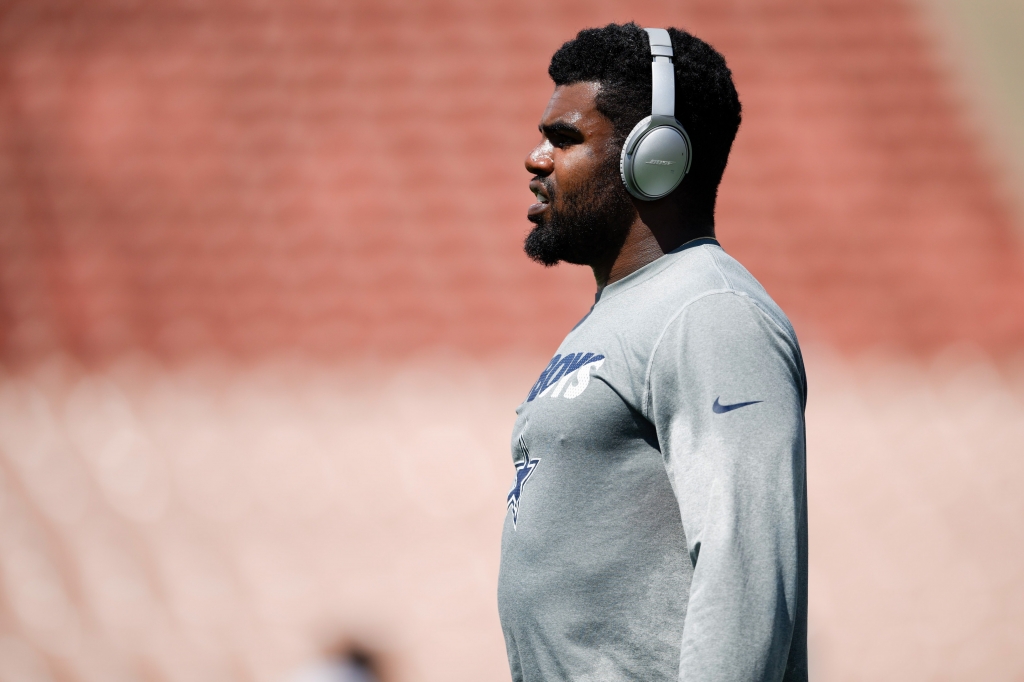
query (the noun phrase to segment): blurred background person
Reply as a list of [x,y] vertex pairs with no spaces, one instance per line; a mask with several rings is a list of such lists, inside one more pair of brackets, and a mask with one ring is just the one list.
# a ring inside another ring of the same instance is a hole
[[340,655],[310,665],[304,668],[290,678],[288,682],[382,682],[374,658],[358,648],[349,650]]
[[1024,672],[1024,505],[1018,492],[1024,483],[1024,277],[1021,212],[1020,7],[1007,1],[799,0],[656,2],[227,2],[7,2],[0,16],[0,680],[285,680],[353,637],[387,651],[394,681],[509,679],[495,600],[500,531],[512,476],[507,439],[518,406],[560,337],[592,304],[592,283],[583,269],[541,268],[522,257],[523,156],[535,143],[537,114],[550,95],[546,60],[576,30],[615,22],[683,26],[727,55],[746,112],[719,195],[716,236],[762,283],[793,321],[806,355],[810,541],[809,654],[812,677],[824,680],[1017,680]]

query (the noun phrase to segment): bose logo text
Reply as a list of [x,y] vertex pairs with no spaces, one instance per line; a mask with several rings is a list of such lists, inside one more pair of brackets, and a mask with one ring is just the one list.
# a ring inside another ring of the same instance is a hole
[[669,161],[665,160],[655,159],[651,159],[646,162],[646,164],[651,165],[664,165],[662,166],[674,165],[674,162]]

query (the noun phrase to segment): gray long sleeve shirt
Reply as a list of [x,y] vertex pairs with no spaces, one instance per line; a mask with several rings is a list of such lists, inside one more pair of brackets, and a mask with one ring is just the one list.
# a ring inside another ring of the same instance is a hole
[[799,346],[787,318],[753,277],[712,239],[692,241],[605,288],[589,314],[570,332],[518,411],[511,448],[516,471],[504,527],[498,599],[513,681],[517,682],[609,682],[628,681],[737,682],[806,680],[807,544],[804,418],[806,383]]

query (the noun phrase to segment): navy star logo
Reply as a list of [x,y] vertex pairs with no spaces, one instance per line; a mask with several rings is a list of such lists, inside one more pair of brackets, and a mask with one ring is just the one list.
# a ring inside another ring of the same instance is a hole
[[524,456],[524,460],[515,463],[516,471],[516,480],[508,494],[507,499],[507,508],[512,511],[514,529],[516,528],[521,496],[525,485],[540,461],[539,458],[531,458],[523,436],[521,435],[518,443]]

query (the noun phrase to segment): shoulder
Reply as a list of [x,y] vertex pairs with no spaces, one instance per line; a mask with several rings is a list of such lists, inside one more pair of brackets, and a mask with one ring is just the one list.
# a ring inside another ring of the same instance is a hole
[[645,374],[645,392],[651,391],[651,383],[660,377],[686,375],[692,382],[725,375],[772,375],[793,383],[805,396],[806,382],[801,352],[794,329],[785,314],[750,273],[720,248],[706,250],[701,256],[718,275],[717,286],[704,286],[676,304],[665,317],[651,349]]
[[[742,264],[719,247],[707,250],[706,254],[709,260],[713,261],[715,269],[720,273],[724,284],[724,292],[742,297],[748,305],[768,318],[796,343],[796,335],[789,319],[760,283]],[[728,304],[729,298],[718,299],[719,304]]]
[[661,351],[667,342],[677,346],[681,343],[695,347],[710,345],[717,347],[768,343],[781,346],[792,352],[798,352],[799,347],[794,330],[785,315],[771,299],[758,297],[736,288],[704,292],[690,299],[676,309],[671,316],[666,318],[652,349],[652,355]]
[[755,336],[776,336],[795,353],[799,353],[795,332],[787,317],[752,274],[714,242],[670,253],[620,283],[613,285],[595,308],[596,328],[612,328],[622,346],[630,348],[635,357],[652,361],[669,336],[683,331],[704,337],[718,334],[733,335],[746,328]]
[[710,245],[691,250],[686,259],[679,259],[666,268],[664,279],[651,293],[662,300],[662,307],[667,308],[663,317],[662,337],[671,327],[681,325],[700,328],[708,332],[729,332],[744,321],[758,320],[786,338],[793,346],[797,348],[796,334],[787,316],[752,274],[741,264],[717,245]]

